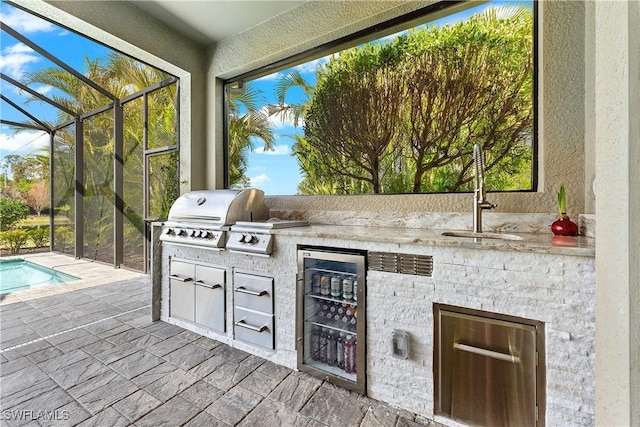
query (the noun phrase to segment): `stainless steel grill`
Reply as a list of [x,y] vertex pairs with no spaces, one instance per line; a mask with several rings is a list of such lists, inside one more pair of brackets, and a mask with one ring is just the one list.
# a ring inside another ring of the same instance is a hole
[[261,190],[255,189],[227,190],[209,190],[195,191],[184,194],[175,201],[170,210],[168,220],[164,225],[164,229],[160,239],[165,242],[204,247],[221,250],[225,248],[227,237],[227,232],[231,226],[239,221],[265,221],[268,217],[268,208],[264,202],[264,194]]

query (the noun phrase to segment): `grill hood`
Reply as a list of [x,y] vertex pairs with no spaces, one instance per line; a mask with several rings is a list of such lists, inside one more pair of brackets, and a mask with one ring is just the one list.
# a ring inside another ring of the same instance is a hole
[[269,211],[264,202],[264,191],[250,188],[248,189],[238,189],[204,190],[185,193],[176,200],[169,211],[168,220],[177,222],[204,223],[220,225],[232,225],[239,221],[265,221],[268,217]]

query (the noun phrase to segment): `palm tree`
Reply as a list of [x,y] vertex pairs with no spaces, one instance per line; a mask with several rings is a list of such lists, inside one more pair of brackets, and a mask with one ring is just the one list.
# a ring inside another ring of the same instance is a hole
[[247,154],[254,151],[254,142],[257,138],[264,142],[263,150],[273,150],[275,141],[273,126],[265,109],[257,109],[262,93],[249,85],[244,85],[239,88],[230,89],[229,104],[229,120],[228,125],[229,145],[228,149],[229,157],[229,183],[231,187],[250,187],[250,179],[246,175],[248,164]]
[[[143,177],[141,173],[144,160],[144,128],[146,124],[149,136],[149,148],[172,146],[177,143],[176,85],[170,85],[149,94],[148,99],[149,119],[144,124],[143,107],[139,98],[125,104],[124,143],[123,163],[124,167],[124,186],[125,244],[141,245],[144,236]],[[99,250],[110,246],[113,234],[113,208],[115,197],[113,189],[114,131],[113,113],[108,110],[84,119],[83,169],[85,245],[94,248],[97,259]],[[140,63],[128,57],[116,53],[92,61],[86,56],[84,76],[120,99],[170,78],[168,74]],[[44,84],[54,88],[51,98],[58,103],[79,114],[90,112],[111,104],[111,100],[66,71],[52,66],[27,75],[25,84]],[[55,174],[54,195],[59,192],[55,208],[72,204],[73,200],[74,128],[60,129],[56,134],[54,157]],[[177,181],[155,180],[155,188],[150,188],[150,194],[177,194],[172,189],[178,187],[177,176],[169,173]],[[73,118],[63,111],[58,111],[58,124],[69,121]],[[176,163],[170,155],[168,162]]]
[[[309,100],[312,98],[315,87],[307,82],[298,70],[294,68],[287,71],[279,80],[275,86],[275,92],[277,101],[277,105],[273,105],[269,107],[269,115],[278,117],[282,120],[291,119],[295,127],[298,127],[301,118],[303,118],[305,113],[308,108]],[[303,90],[304,95],[303,102],[299,103],[287,104],[286,99],[287,92],[294,88],[299,88]]]

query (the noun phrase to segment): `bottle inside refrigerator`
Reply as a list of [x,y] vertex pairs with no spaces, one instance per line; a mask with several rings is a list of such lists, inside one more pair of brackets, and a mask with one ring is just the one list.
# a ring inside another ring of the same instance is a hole
[[366,347],[365,334],[365,302],[366,252],[318,247],[298,247],[298,258],[297,317],[298,369],[363,394],[365,393],[365,351]]

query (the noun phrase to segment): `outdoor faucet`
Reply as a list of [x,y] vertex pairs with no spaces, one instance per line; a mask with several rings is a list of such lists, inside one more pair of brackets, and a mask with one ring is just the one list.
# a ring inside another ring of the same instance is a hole
[[484,161],[482,147],[480,144],[474,144],[475,179],[475,185],[473,201],[473,233],[482,233],[482,211],[496,208],[496,205],[486,200],[486,193],[484,179]]

